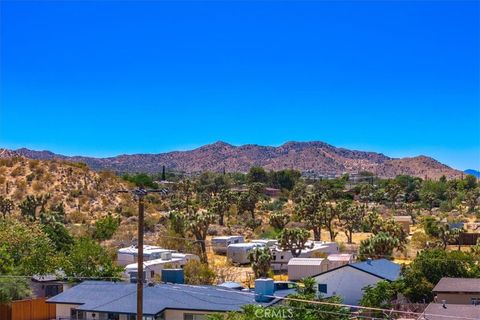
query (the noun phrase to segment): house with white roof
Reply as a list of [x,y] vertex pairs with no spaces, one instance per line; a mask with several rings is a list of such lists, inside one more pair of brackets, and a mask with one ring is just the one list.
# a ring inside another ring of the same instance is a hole
[[[137,262],[138,252],[138,247],[134,245],[119,249],[117,252],[117,264],[120,266],[125,266]],[[160,259],[163,253],[172,253],[176,251],[162,248],[157,246],[145,245],[143,247],[143,256],[145,261],[150,260]]]

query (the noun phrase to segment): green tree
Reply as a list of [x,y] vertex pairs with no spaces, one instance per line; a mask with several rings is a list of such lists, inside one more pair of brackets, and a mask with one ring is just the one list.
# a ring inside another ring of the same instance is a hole
[[119,279],[123,269],[115,264],[112,258],[112,256],[107,253],[106,250],[93,240],[88,238],[80,238],[75,243],[70,251],[62,261],[62,267],[67,277],[77,278],[82,277],[95,279],[96,278],[104,278]]
[[13,278],[5,277],[0,277],[0,304],[5,304],[15,300],[25,299],[31,296],[32,292],[28,283],[27,279],[23,278],[11,277]]
[[53,243],[43,231],[38,223],[27,223],[16,220],[8,219],[0,221],[0,243],[2,247],[9,255],[9,259],[13,259],[13,264],[17,272],[21,274],[31,275],[35,274],[42,275],[48,274],[54,272],[58,267],[58,257],[54,249]]
[[158,189],[158,185],[153,179],[153,177],[145,173],[141,173],[137,174],[124,174],[123,179],[130,182],[135,184],[137,187],[146,188]]
[[251,167],[248,173],[247,174],[247,179],[248,183],[260,183],[264,184],[268,183],[268,175],[266,171],[261,167]]
[[248,255],[251,265],[253,271],[255,275],[255,278],[266,278],[271,270],[270,265],[272,258],[271,252],[270,252],[269,248],[258,248],[258,247],[251,250]]
[[93,237],[98,240],[101,241],[107,240],[111,238],[114,234],[118,228],[120,224],[120,219],[119,217],[115,217],[108,213],[108,215],[102,218],[98,219],[95,223],[95,228],[93,233]]
[[433,300],[432,288],[438,283],[442,277],[473,278],[480,277],[480,270],[474,255],[468,252],[456,251],[449,252],[442,249],[437,248],[423,250],[413,261],[402,270],[402,276],[401,281],[403,285],[402,293],[413,302],[429,302]]
[[280,233],[279,238],[279,243],[281,247],[285,250],[290,250],[294,257],[298,257],[303,249],[307,248],[305,245],[308,239],[309,235],[309,231],[299,228],[291,228],[293,229],[286,228]]
[[[398,291],[395,283],[390,282],[386,280],[378,281],[375,285],[369,285],[361,290],[365,291],[359,304],[365,307],[385,309],[392,309],[392,301],[396,298]],[[378,318],[383,318],[384,315],[383,312],[376,311],[372,311],[368,310],[368,316],[372,316]]]

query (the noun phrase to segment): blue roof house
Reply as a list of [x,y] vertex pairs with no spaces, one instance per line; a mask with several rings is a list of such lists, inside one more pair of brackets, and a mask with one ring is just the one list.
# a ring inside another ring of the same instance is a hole
[[[172,284],[163,283],[144,286],[144,320],[205,320],[207,314],[240,310],[242,306],[250,304],[258,304],[268,306],[278,303],[279,299],[270,299],[260,302],[256,301],[256,292],[246,292],[219,286],[199,286],[180,284]],[[85,281],[49,299],[47,303],[55,304],[57,319],[66,320],[80,319],[117,320],[135,320],[136,308],[136,284],[124,282]]]
[[394,281],[400,277],[401,265],[394,263],[389,260],[384,259],[370,260],[345,265],[329,270],[314,276],[318,286],[318,290],[321,295],[327,297],[336,295],[342,298],[345,304],[358,305],[363,295],[363,289],[370,285],[374,285],[381,280]]

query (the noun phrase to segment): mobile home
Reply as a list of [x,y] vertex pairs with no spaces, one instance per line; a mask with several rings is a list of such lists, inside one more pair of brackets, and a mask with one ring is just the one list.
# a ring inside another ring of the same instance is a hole
[[[334,242],[314,241],[307,241],[305,249],[301,250],[300,255],[296,258],[312,258],[316,257],[316,255],[321,253],[326,254],[338,253],[339,251],[338,245]],[[288,270],[288,263],[290,259],[294,258],[290,250],[284,250],[278,246],[272,247],[272,269],[275,271],[284,271]]]
[[219,254],[223,254],[223,255],[227,253],[227,247],[232,244],[235,244],[244,243],[244,237],[242,236],[221,236],[217,237],[213,237],[211,241],[214,253]]
[[240,243],[236,244],[232,244],[228,246],[227,251],[227,257],[232,263],[237,264],[246,264],[250,263],[250,261],[248,255],[251,250],[258,247],[264,247],[264,245],[259,243]]

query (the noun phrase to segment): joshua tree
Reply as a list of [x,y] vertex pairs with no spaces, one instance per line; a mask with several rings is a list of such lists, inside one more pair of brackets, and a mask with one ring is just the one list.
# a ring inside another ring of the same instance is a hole
[[364,205],[354,205],[348,201],[344,201],[339,204],[339,220],[340,224],[343,228],[347,239],[347,243],[352,244],[353,232],[360,230],[361,224],[363,219],[365,215],[365,211],[366,209]]
[[309,236],[309,232],[307,230],[299,228],[295,228],[289,229],[287,228],[282,231],[279,237],[280,246],[285,250],[290,250],[294,257],[298,257],[302,250],[306,248],[305,245],[307,241]]
[[286,225],[290,222],[290,217],[288,213],[281,211],[277,211],[279,212],[273,212],[270,216],[269,221],[270,225],[276,229],[280,229],[278,230],[284,229]]
[[248,253],[252,269],[255,275],[255,278],[264,278],[268,277],[268,274],[270,270],[270,265],[272,257],[270,250],[267,248],[255,248]]
[[309,229],[313,231],[315,241],[321,241],[321,228],[323,220],[322,221],[323,214],[326,209],[326,205],[324,197],[320,193],[316,192],[314,193],[309,193],[300,198],[300,202],[297,206],[298,215],[306,224]]
[[207,262],[206,248],[206,244],[205,242],[207,234],[208,229],[210,225],[214,220],[215,216],[211,212],[205,211],[190,211],[186,216],[186,229],[192,233],[200,247],[201,251],[201,257],[203,262]]
[[10,214],[13,209],[14,209],[14,205],[13,201],[9,199],[2,196],[0,196],[0,211],[2,214],[4,219],[5,219],[7,214]]
[[22,215],[34,221],[37,219],[37,213],[41,214],[45,212],[47,202],[51,198],[50,194],[42,194],[44,195],[34,196],[30,195],[25,198],[19,206]]

